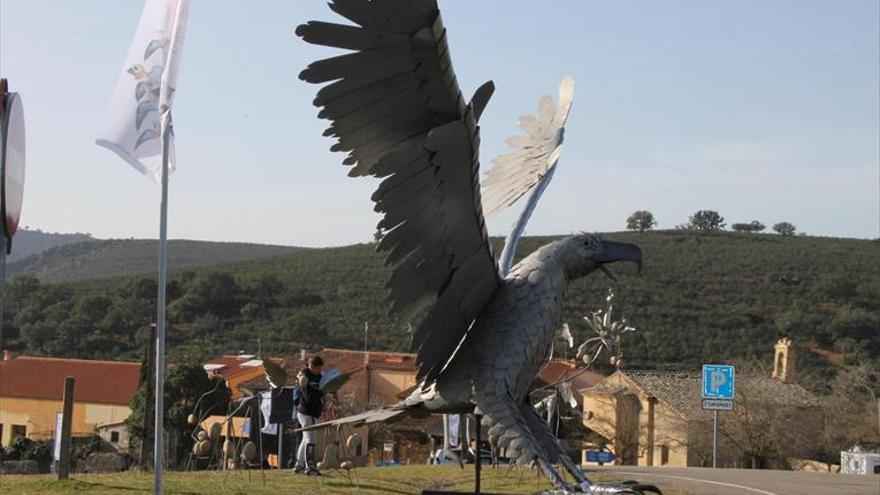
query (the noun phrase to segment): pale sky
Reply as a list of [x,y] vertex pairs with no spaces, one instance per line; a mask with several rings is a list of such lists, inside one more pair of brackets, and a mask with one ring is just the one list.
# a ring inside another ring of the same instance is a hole
[[[627,215],[640,208],[652,211],[663,229],[685,222],[698,209],[717,209],[730,223],[760,220],[769,226],[784,219],[811,235],[874,238],[880,236],[880,6],[879,0],[634,1],[439,0],[458,80],[466,96],[485,80],[494,79],[497,91],[482,118],[482,167],[503,150],[503,139],[518,133],[517,116],[534,112],[539,95],[555,93],[559,79],[568,74],[576,78],[576,93],[560,166],[526,233],[535,234],[623,230]],[[329,51],[299,41],[293,31],[302,21],[339,19],[320,0],[193,0],[174,107],[178,168],[171,181],[169,237],[314,246],[340,245],[370,240],[377,220],[369,200],[375,180],[347,178],[342,154],[328,152],[333,141],[320,135],[326,126],[311,103],[317,87],[298,81],[299,70]],[[27,124],[28,164],[22,224],[48,231],[89,232],[98,237],[157,238],[159,188],[112,153],[95,145],[119,71],[144,4],[139,0],[0,0],[0,72],[23,97]],[[514,210],[489,223],[492,235],[506,235]]]

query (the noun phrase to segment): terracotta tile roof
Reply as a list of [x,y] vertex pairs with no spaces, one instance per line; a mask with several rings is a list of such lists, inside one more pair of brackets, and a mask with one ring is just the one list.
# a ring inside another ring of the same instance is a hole
[[[341,374],[354,374],[363,371],[365,363],[365,351],[328,348],[319,351],[307,353],[307,358],[316,355],[321,356],[324,362],[324,368],[339,367]],[[381,369],[410,370],[414,372],[416,368],[415,354],[403,353],[369,351],[369,365],[371,369]],[[288,383],[293,383],[299,370],[307,365],[300,355],[285,357],[283,366],[286,370],[288,375]],[[264,376],[259,376],[240,385],[253,390],[263,390],[268,388],[268,383]]]
[[[681,371],[625,370],[619,372],[628,381],[640,389],[646,394],[666,403],[687,418],[693,418],[709,414],[701,409],[701,386],[702,376],[700,372]],[[737,395],[752,393],[769,403],[793,407],[818,407],[818,401],[815,396],[797,384],[787,383],[771,378],[751,378],[744,376],[736,378]],[[593,392],[604,393],[619,392],[605,383],[600,383],[589,390]]]
[[62,400],[65,376],[72,376],[76,378],[74,393],[74,401],[127,405],[137,390],[141,365],[137,362],[105,361],[20,356],[8,361],[0,362],[0,397],[10,397],[55,400]]
[[[307,355],[321,355],[326,367],[333,366],[339,367],[342,374],[357,372],[364,368],[366,354],[365,351],[327,348]],[[369,366],[373,369],[385,369],[416,370],[416,354],[404,353],[369,351]],[[298,370],[307,364],[298,356],[292,356],[285,359],[288,369]]]
[[593,386],[604,380],[605,376],[597,371],[592,370],[581,372],[578,362],[572,359],[555,358],[548,362],[539,370],[539,374],[536,379],[538,387],[559,381],[567,376],[576,375],[572,380],[572,388],[576,391]]
[[[244,354],[245,355],[225,355],[211,360],[203,364],[203,368],[208,372],[226,379],[233,378],[238,375],[252,372],[256,368],[262,367],[262,361],[257,356]],[[284,361],[279,358],[270,358],[274,361],[280,364]]]
[[701,406],[701,373],[697,372],[660,371],[625,370],[624,375],[639,386],[644,392],[668,404],[686,417],[696,417],[703,413]]

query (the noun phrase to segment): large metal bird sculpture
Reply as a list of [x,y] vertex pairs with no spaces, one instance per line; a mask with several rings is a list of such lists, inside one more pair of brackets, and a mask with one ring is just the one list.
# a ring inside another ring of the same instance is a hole
[[[320,426],[397,420],[408,415],[481,413],[491,442],[506,449],[516,464],[537,463],[558,489],[589,493],[641,493],[635,485],[591,485],[578,465],[571,460],[528,399],[529,387],[547,355],[560,321],[564,292],[569,281],[585,276],[606,264],[618,261],[641,263],[641,250],[634,245],[605,241],[594,235],[576,235],[545,245],[510,268],[513,249],[500,267],[492,252],[485,224],[479,177],[479,119],[495,88],[491,81],[480,86],[469,101],[464,100],[452,69],[445,30],[435,0],[330,0],[329,7],[354,25],[312,21],[299,26],[295,33],[309,43],[353,51],[312,63],[299,76],[308,83],[323,84],[313,103],[321,108],[319,116],[332,122],[323,135],[337,138],[331,150],[349,153],[344,160],[351,176],[371,176],[382,179],[372,198],[382,218],[377,227],[383,234],[379,247],[394,270],[389,281],[391,314],[404,321],[420,319],[413,336],[421,387],[399,404],[326,423]],[[493,212],[507,207],[535,186],[541,191],[555,168],[574,81],[564,80],[557,109],[550,98],[541,101],[538,116],[520,121],[528,135],[509,142],[514,151],[500,158],[488,176],[486,192]],[[559,463],[577,479],[577,485],[568,484],[556,468]]]

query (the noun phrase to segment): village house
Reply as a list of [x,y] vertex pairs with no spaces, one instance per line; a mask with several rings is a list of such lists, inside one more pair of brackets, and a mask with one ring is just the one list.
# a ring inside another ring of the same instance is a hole
[[[325,362],[324,369],[338,368],[342,375],[347,375],[347,382],[336,392],[334,401],[328,402],[323,419],[349,414],[357,410],[391,404],[397,402],[399,393],[415,385],[416,366],[414,354],[372,351],[368,352],[329,348],[312,352],[302,351],[294,356],[272,359],[287,371],[287,384],[295,383],[297,373],[305,366],[309,357],[319,354]],[[225,355],[204,363],[203,367],[209,376],[223,377],[234,401],[269,389],[262,360],[252,355]],[[357,433],[364,441],[350,454],[363,462],[367,463],[367,451],[370,441],[368,427],[358,427],[347,433]],[[414,454],[408,450],[406,442],[397,441],[394,453],[407,457]],[[248,436],[242,423],[231,427],[229,434],[233,436]],[[222,416],[211,416],[202,422],[205,429],[215,422],[223,422]],[[325,434],[319,436],[318,451],[322,451],[329,437]],[[275,462],[274,453],[270,458],[270,464]],[[381,458],[381,454],[376,454],[377,461]]]
[[[584,424],[600,435],[600,440],[592,445],[590,449],[612,451],[616,457],[616,463],[626,465],[683,467],[711,465],[711,441],[712,413],[701,409],[701,371],[619,370],[598,384],[582,391]],[[810,424],[821,422],[821,413],[816,397],[791,381],[794,358],[790,339],[782,339],[775,345],[774,368],[770,377],[736,376],[737,397],[734,401],[735,412],[720,412],[721,421],[734,421],[736,412],[748,407],[763,411],[781,410],[799,418],[799,428],[809,428]],[[746,464],[742,453],[729,448],[720,456],[719,465],[733,466]],[[586,458],[585,450],[582,462],[587,465]]]
[[[416,354],[324,348],[318,351],[302,351],[296,355],[273,359],[286,369],[289,384],[294,383],[297,372],[305,366],[309,357],[319,355],[324,361],[324,369],[338,368],[342,375],[348,375],[348,381],[335,393],[335,400],[330,402],[322,419],[327,420],[372,408],[395,403],[409,395],[416,387]],[[441,445],[443,432],[442,415],[433,415],[426,418],[408,418],[389,425],[383,425],[373,429],[373,439],[369,428],[362,426],[344,432],[344,437],[355,432],[363,439],[363,444],[350,453],[361,464],[371,461],[394,460],[412,463],[426,462],[432,451]],[[208,362],[203,366],[207,372],[225,378],[234,399],[269,389],[261,362],[252,356],[236,356],[226,355]],[[534,386],[550,385],[571,374],[578,374],[572,381],[575,389],[585,388],[593,385],[605,377],[592,371],[580,373],[574,360],[554,359],[543,367],[536,379]],[[322,453],[327,440],[345,440],[335,437],[336,432],[328,430],[319,435],[318,451]],[[247,436],[242,425],[232,425],[229,434],[233,436]],[[203,422],[203,428],[224,419],[219,416],[212,416]],[[573,450],[580,451],[582,442],[579,436],[572,445]],[[581,406],[579,394],[574,396],[578,399],[578,412]],[[270,455],[270,463],[274,462],[274,455]],[[579,432],[589,431],[580,426]]]
[[136,362],[104,361],[21,356],[12,358],[7,355],[0,365],[0,444],[7,446],[16,438],[48,439],[54,436],[57,415],[61,414],[65,376],[75,377],[74,400],[71,431],[73,436],[83,436],[105,432],[107,442],[124,447],[125,441],[122,423],[130,414],[129,402],[138,388],[141,364]]

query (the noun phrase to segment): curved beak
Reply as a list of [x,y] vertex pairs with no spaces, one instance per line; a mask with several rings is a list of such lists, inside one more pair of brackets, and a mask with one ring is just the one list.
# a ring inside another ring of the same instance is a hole
[[603,241],[603,247],[602,252],[593,259],[599,263],[601,268],[603,264],[621,261],[627,261],[635,263],[640,274],[642,266],[642,254],[641,249],[637,246],[632,244],[607,241]]

